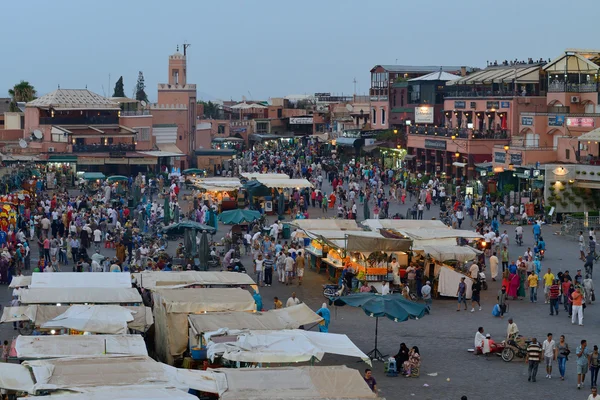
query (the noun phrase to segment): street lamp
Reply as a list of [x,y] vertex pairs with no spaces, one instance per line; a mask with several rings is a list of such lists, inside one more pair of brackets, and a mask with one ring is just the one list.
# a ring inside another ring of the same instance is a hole
[[455,156],[457,159],[460,157],[460,153],[458,152],[457,153],[456,151]]
[[510,146],[508,145],[504,145],[504,148],[505,152],[508,152],[510,148]]
[[393,132],[394,134],[398,134],[398,130],[396,129],[394,129]]

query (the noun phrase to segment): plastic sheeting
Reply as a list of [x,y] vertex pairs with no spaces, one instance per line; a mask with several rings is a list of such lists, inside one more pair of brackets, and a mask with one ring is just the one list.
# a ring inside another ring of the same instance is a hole
[[293,226],[297,227],[303,230],[335,230],[358,231],[362,231],[363,229],[357,225],[356,221],[352,220],[336,219],[306,219],[302,220],[295,220],[288,223]]
[[412,250],[422,251],[438,261],[442,262],[450,260],[456,260],[462,262],[473,260],[480,253],[480,251],[468,246],[446,245],[415,245]]
[[32,276],[26,276],[22,275],[20,276],[13,276],[11,282],[9,286],[9,288],[13,288],[26,287],[30,285],[32,280]]
[[0,388],[11,390],[22,391],[34,394],[34,382],[30,371],[22,365],[9,363],[0,363]]
[[448,228],[444,223],[438,220],[416,220],[394,219],[368,219],[363,221],[362,220],[362,224],[368,227],[373,230],[382,229],[401,229],[424,228]]
[[[20,295],[20,300],[22,304],[63,304],[61,303],[70,304],[93,303],[103,304],[118,303],[141,303],[142,299],[137,290],[132,288],[89,288],[71,287],[66,290],[63,288],[50,288],[22,289]],[[63,275],[61,274],[47,274],[50,275]]]
[[449,267],[442,266],[440,269],[438,279],[439,279],[438,286],[438,293],[443,296],[452,297],[456,298],[457,294],[458,286],[462,277],[465,277],[466,290],[466,294],[467,298],[471,298],[472,292],[472,282],[471,278],[456,271]]
[[194,315],[190,315],[188,318],[190,325],[197,335],[201,333],[208,332],[217,331],[223,328],[232,329],[269,330],[296,329],[302,325],[315,324],[323,319],[313,311],[306,304],[302,303],[295,306],[263,312],[252,313],[244,312],[211,313]]
[[190,388],[211,393],[219,393],[218,385],[222,390],[226,390],[226,384],[218,384],[213,372],[180,370],[155,361],[148,357],[104,357],[102,358],[62,358],[45,360],[25,361],[22,365],[31,368],[35,377],[35,390],[58,390],[62,389],[80,392],[94,392],[105,386],[122,387],[128,387],[142,385],[146,388],[156,387],[163,388],[167,387],[185,390]]
[[309,187],[310,188],[314,187],[314,185],[306,179],[266,179],[259,176],[256,180],[265,186],[271,188],[305,188]]
[[139,287],[150,289],[162,286],[189,285],[195,284],[200,285],[255,285],[254,280],[248,275],[243,273],[222,271],[195,271],[167,272],[157,271],[153,272],[149,271],[148,272],[134,273],[133,276]]
[[[108,399],[115,400],[129,400],[138,399],[161,400],[197,400],[197,397],[178,389],[154,388],[142,387],[130,389],[105,387],[101,387],[96,391],[85,393],[58,395],[52,395],[52,400],[104,400]],[[49,396],[30,396],[25,399],[40,399],[49,400]]]
[[116,305],[103,305],[99,306],[79,305],[73,305],[63,313],[40,326],[45,329],[52,328],[65,328],[92,333],[113,334],[126,334],[128,330],[128,323],[134,320],[132,310]]
[[247,179],[251,179],[256,178],[257,180],[262,179],[290,179],[289,175],[281,173],[272,173],[268,174],[258,173],[242,173],[241,176]]
[[309,362],[313,357],[319,361],[323,358],[324,354],[328,353],[359,358],[371,365],[370,359],[344,334],[325,333],[301,330],[281,330],[279,331],[256,331],[232,332],[228,334],[237,336],[237,340],[227,342],[219,340],[218,342],[210,341],[207,346],[208,357],[214,360],[215,356],[220,356],[225,359],[233,361],[267,363]]
[[71,272],[64,272],[59,274],[45,273],[39,273],[33,272],[31,280],[30,288],[117,288],[131,288],[131,274],[127,272],[121,273],[85,272],[81,273]]
[[17,336],[15,347],[18,359],[37,359],[71,357],[97,357],[105,355],[113,356],[117,355],[122,356],[148,356],[147,349],[142,335],[52,335],[48,336]]
[[405,252],[409,250],[413,240],[405,239],[398,239],[370,237],[351,234],[348,234],[346,241],[346,250],[349,251],[365,252],[386,251],[401,251]]
[[227,377],[227,390],[221,395],[220,400],[300,400],[333,399],[356,400],[374,399],[378,396],[371,391],[358,370],[352,369],[345,366],[330,366],[326,367],[273,368],[265,369],[248,368],[240,369],[218,369],[214,371]]

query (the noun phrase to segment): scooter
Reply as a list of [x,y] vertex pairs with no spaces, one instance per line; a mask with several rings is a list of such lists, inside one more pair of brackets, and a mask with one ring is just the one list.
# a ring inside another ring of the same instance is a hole
[[479,281],[480,281],[482,285],[482,289],[484,290],[488,290],[488,286],[486,281],[486,277],[484,272],[479,272]]

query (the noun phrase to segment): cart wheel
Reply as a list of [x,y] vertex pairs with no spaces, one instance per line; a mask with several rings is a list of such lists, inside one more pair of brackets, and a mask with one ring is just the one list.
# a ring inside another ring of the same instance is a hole
[[511,348],[507,347],[508,348],[504,348],[501,355],[502,359],[506,362],[509,362],[513,360],[514,356],[515,355],[513,350]]

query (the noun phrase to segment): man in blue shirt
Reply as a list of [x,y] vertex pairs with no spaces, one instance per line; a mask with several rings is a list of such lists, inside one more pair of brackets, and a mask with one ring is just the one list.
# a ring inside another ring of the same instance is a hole
[[541,234],[541,228],[539,224],[537,223],[536,222],[533,226],[534,242],[536,244]]

